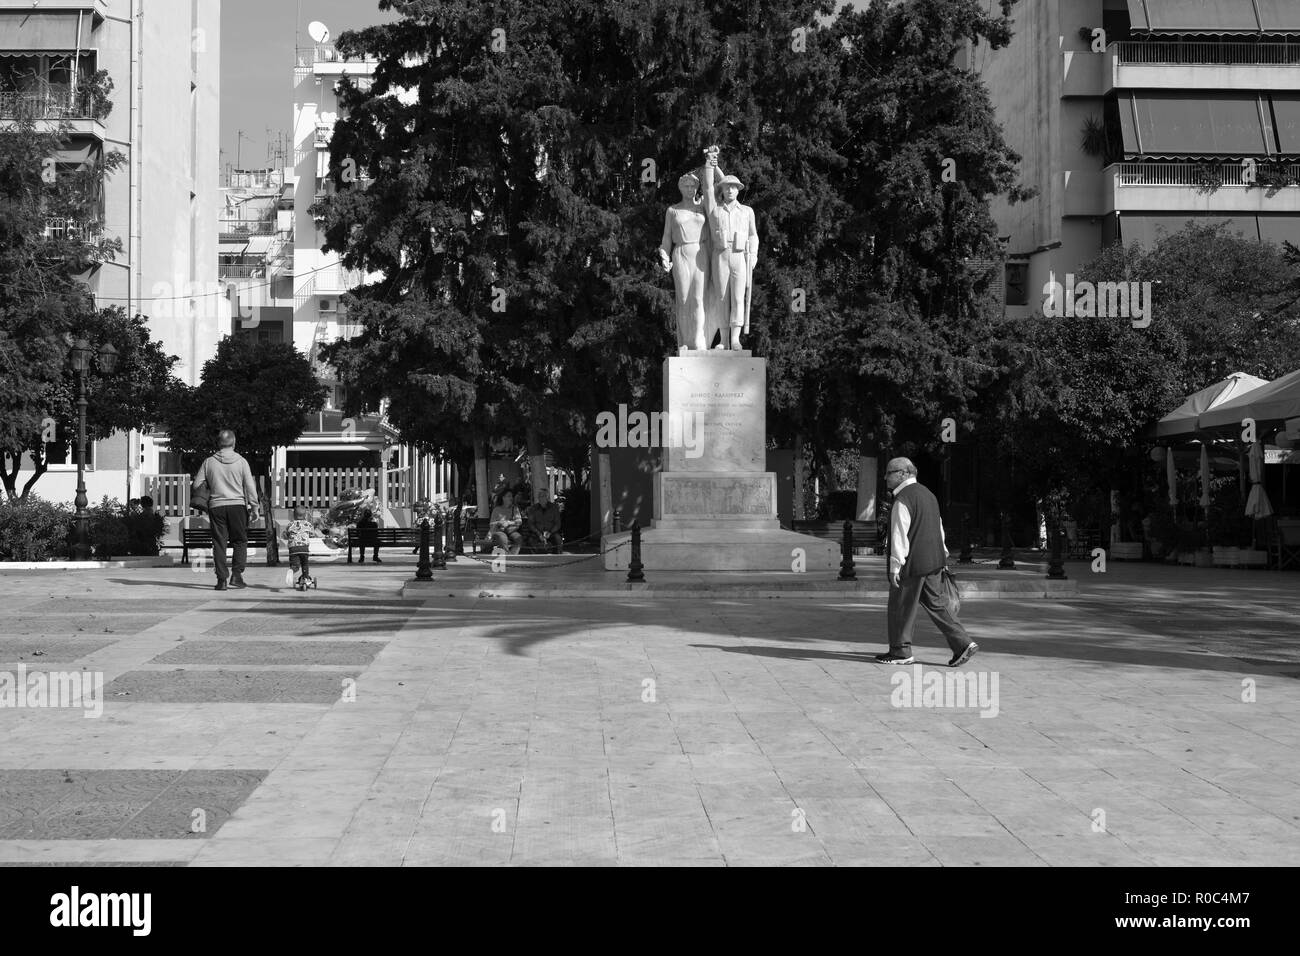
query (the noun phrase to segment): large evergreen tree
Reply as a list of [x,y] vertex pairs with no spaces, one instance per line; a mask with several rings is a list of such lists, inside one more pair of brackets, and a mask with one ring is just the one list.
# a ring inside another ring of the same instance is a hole
[[[774,436],[808,433],[823,452],[846,443],[889,440],[899,420],[929,432],[938,410],[952,415],[989,371],[980,350],[987,339],[986,275],[965,262],[996,255],[987,197],[1013,191],[1013,164],[976,78],[952,63],[965,37],[1005,43],[1009,24],[971,0],[927,0],[840,13],[818,0],[540,0],[479,4],[456,0],[380,4],[404,18],[340,37],[344,52],[378,56],[373,82],[362,90],[345,81],[331,155],[338,193],[326,203],[326,246],[385,278],[346,300],[364,334],[328,352],[360,406],[386,395],[391,419],[407,439],[466,450],[475,435],[510,434],[577,460],[585,454],[597,411],[625,403],[658,408],[660,362],[674,344],[670,283],[654,261],[665,206],[675,201],[677,176],[699,165],[701,148],[718,143],[725,168],[745,181],[763,242],[753,299],[753,348],[769,359]],[[943,159],[957,160],[957,182],[942,183]]]

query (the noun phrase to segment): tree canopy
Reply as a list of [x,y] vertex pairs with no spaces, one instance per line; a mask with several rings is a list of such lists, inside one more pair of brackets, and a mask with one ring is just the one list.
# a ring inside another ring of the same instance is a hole
[[[115,375],[102,378],[93,367],[88,374],[87,440],[107,437],[112,431],[149,428],[170,381],[175,358],[164,355],[161,344],[151,339],[143,316],[129,316],[120,308],[98,309],[82,278],[122,251],[120,239],[104,240],[94,213],[104,180],[123,164],[122,154],[109,151],[100,161],[75,165],[58,162],[59,153],[69,147],[71,127],[49,124],[21,111],[17,119],[0,131],[0,475],[9,499],[24,499],[46,470],[51,422],[65,435],[76,435],[77,379],[69,358],[73,342],[84,337],[94,349],[111,343],[120,353]],[[108,112],[111,83],[102,71],[82,81],[83,94],[94,96],[100,116]],[[19,491],[18,482],[25,457],[33,470]]]

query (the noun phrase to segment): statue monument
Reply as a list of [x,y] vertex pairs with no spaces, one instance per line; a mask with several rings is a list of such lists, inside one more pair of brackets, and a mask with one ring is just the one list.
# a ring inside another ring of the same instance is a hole
[[[704,151],[704,166],[678,180],[681,201],[667,209],[659,254],[660,265],[673,276],[678,354],[664,359],[663,397],[665,417],[676,422],[691,417],[699,443],[694,455],[670,445],[661,451],[661,469],[653,475],[654,521],[642,534],[642,559],[647,569],[696,570],[826,571],[838,567],[839,549],[834,542],[782,530],[777,515],[777,475],[766,468],[766,362],[741,347],[740,335],[749,333],[752,286],[759,242],[755,211],[737,200],[744,183],[718,169],[719,149],[715,146]],[[630,560],[627,532],[605,535],[605,569],[626,569]]]

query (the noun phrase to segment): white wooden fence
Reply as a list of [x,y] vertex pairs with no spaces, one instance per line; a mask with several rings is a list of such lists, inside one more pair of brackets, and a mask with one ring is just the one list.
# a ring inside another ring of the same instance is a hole
[[[270,478],[269,489],[272,505],[277,508],[301,506],[323,510],[333,505],[344,492],[356,489],[373,489],[384,507],[410,507],[418,499],[417,473],[409,466],[384,470],[384,486],[380,487],[380,468],[306,468],[282,469]],[[181,517],[189,514],[191,476],[187,474],[142,475],[144,493],[152,497],[156,512],[168,517]],[[432,465],[426,495],[434,502],[449,502],[453,492],[452,465],[446,463]]]

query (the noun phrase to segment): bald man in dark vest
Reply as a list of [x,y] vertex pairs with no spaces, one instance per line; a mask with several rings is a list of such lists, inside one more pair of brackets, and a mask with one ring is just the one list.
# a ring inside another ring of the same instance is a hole
[[979,649],[950,610],[944,592],[941,573],[946,566],[948,557],[939,507],[935,496],[916,480],[916,468],[908,458],[894,458],[888,464],[885,479],[893,498],[887,547],[887,571],[890,583],[887,619],[890,650],[875,659],[882,664],[913,664],[912,638],[918,607],[923,607],[944,636],[953,654],[948,666],[960,666]]

